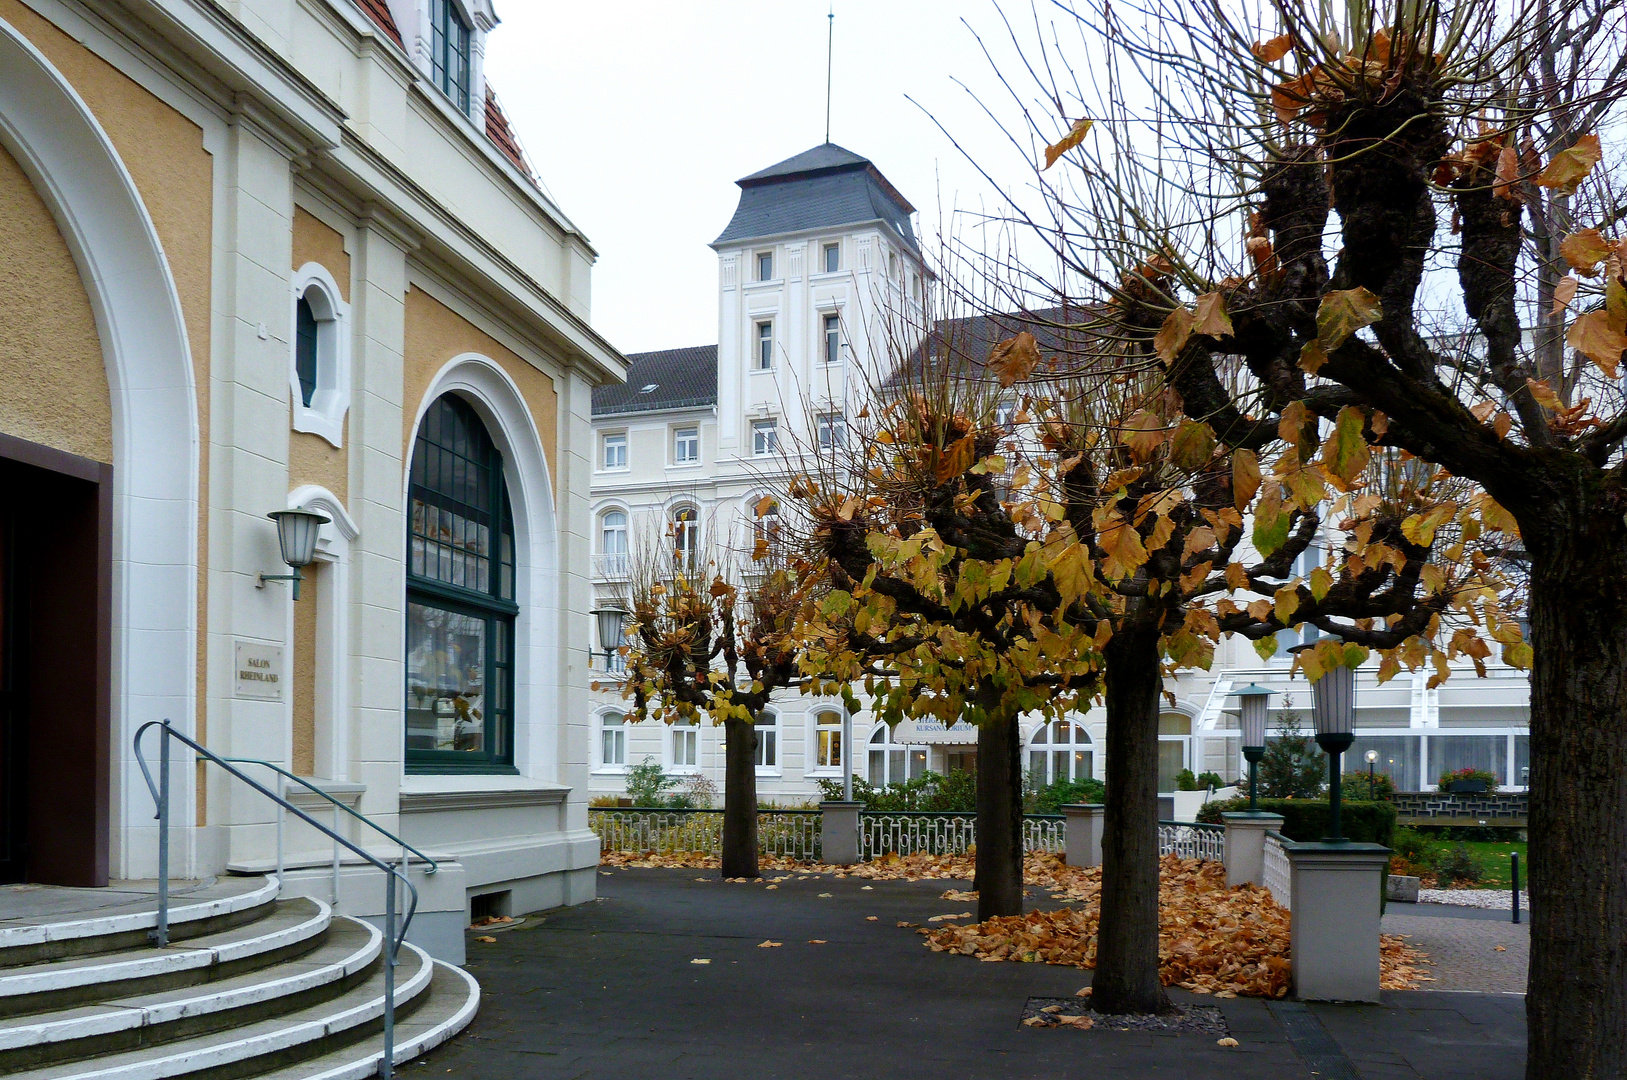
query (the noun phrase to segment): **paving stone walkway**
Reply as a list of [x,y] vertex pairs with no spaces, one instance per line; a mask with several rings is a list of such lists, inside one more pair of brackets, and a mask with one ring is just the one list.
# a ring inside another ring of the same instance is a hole
[[1027,998],[1068,996],[1089,982],[1089,971],[1038,964],[981,961],[927,951],[920,936],[896,923],[969,910],[968,903],[938,897],[967,883],[840,880],[816,876],[777,884],[727,884],[705,871],[638,869],[606,872],[597,902],[536,917],[486,943],[470,940],[468,967],[483,987],[481,1013],[463,1036],[402,1070],[403,1075],[552,1080],[823,1080],[1137,1077],[1152,1080],[1357,1077],[1361,1080],[1518,1080],[1524,1069],[1523,1000],[1502,994],[1400,993],[1375,1006],[1300,1005],[1243,999],[1221,1001],[1174,991],[1177,1001],[1220,1005],[1238,1048],[1220,1048],[1213,1036],[1117,1031],[1106,1021],[1089,1030],[1022,1027],[1020,1020]]
[[[1428,984],[1432,990],[1472,991],[1521,994],[1526,988],[1529,953],[1529,928],[1526,923],[1512,924],[1508,912],[1459,911],[1441,915],[1439,905],[1391,905],[1382,919],[1383,932],[1408,936],[1408,941],[1431,955],[1431,965],[1426,969],[1434,981]],[[1482,914],[1495,914],[1491,919]]]

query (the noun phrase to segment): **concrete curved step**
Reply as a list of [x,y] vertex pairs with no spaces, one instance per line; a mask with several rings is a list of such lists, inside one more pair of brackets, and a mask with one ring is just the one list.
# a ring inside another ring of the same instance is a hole
[[160,990],[222,977],[248,962],[264,964],[308,950],[319,944],[332,919],[329,905],[308,897],[276,902],[262,918],[248,924],[174,944],[163,949],[141,948],[110,955],[100,954],[0,970],[0,1015],[9,1016],[40,1012],[145,990]]
[[[155,1080],[183,1076],[207,1077],[255,1075],[319,1055],[365,1036],[381,1024],[384,1008],[384,974],[380,964],[364,982],[333,999],[273,1018],[196,1037],[78,1062],[10,1074],[18,1080]],[[409,944],[402,947],[397,973],[396,1004],[398,1023],[406,1023],[408,1012],[428,990],[435,964],[423,951]]]
[[313,1003],[319,995],[336,996],[350,983],[361,979],[382,953],[382,933],[370,924],[339,916],[332,921],[325,940],[306,955],[218,981],[161,992],[133,995],[45,1014],[0,1019],[0,1072],[164,1042],[234,1025],[240,1025]]
[[[156,893],[122,904],[99,909],[95,914],[67,918],[39,915],[0,922],[0,968],[70,956],[113,951],[145,944],[149,932],[158,925]],[[229,878],[172,898],[169,919],[172,941],[224,929],[253,919],[276,900],[281,885],[274,875],[258,880]]]
[[[426,1000],[405,1019],[397,1019],[394,1061],[399,1065],[430,1051],[462,1031],[479,1011],[480,991],[477,981],[464,970],[435,960],[434,970]],[[351,1046],[263,1075],[260,1080],[360,1080],[376,1076],[383,1056],[382,1035],[375,1034]]]

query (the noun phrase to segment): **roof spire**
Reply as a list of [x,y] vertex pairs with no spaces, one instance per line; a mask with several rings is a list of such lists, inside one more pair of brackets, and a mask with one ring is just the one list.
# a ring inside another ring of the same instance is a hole
[[827,66],[827,93],[825,134],[824,143],[830,144],[830,127],[832,84],[832,68],[834,17],[833,2],[828,15]]

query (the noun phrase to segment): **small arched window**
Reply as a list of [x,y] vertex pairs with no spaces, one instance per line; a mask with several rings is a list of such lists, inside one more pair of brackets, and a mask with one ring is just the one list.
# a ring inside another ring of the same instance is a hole
[[830,709],[817,713],[815,720],[815,768],[822,771],[839,770],[843,767],[843,715]]
[[779,721],[777,713],[771,710],[765,710],[756,717],[754,733],[756,737],[755,762],[757,769],[764,772],[777,773],[779,769],[778,752]]
[[780,507],[778,501],[769,496],[763,496],[754,507],[752,556],[754,560],[768,560],[780,555],[781,527]]
[[343,302],[337,283],[321,264],[311,263],[301,267],[294,277],[290,370],[293,429],[319,435],[338,448],[343,444],[344,424],[349,398],[348,306]]
[[1058,720],[1042,726],[1036,731],[1030,741],[1029,760],[1029,774],[1035,786],[1044,786],[1061,781],[1077,781],[1093,778],[1093,754],[1090,735],[1083,725],[1067,720]]
[[674,511],[672,519],[672,533],[675,561],[681,569],[692,570],[697,566],[699,559],[699,525],[698,512],[694,506],[684,506]]
[[626,511],[617,509],[606,511],[601,518],[601,551],[607,555],[626,555],[628,548],[628,524]]
[[601,766],[610,769],[623,768],[627,765],[626,752],[626,725],[624,715],[618,712],[605,712],[601,719]]
[[436,400],[425,413],[413,450],[409,488],[407,608],[407,764],[418,771],[508,771],[512,764],[516,563],[513,519],[500,454],[480,418],[463,399],[449,393]]

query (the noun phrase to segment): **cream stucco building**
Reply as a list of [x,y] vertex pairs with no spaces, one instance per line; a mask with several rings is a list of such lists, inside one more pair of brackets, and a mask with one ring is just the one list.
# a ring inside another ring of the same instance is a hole
[[[590,325],[591,245],[539,186],[483,77],[485,36],[502,30],[489,0],[159,0],[138,4],[44,0],[0,0],[0,466],[9,494],[0,528],[5,656],[4,880],[93,885],[156,873],[153,801],[131,753],[137,727],[164,718],[221,756],[269,760],[315,781],[442,863],[425,891],[415,937],[457,961],[470,911],[525,911],[591,899],[599,844],[585,823],[590,739],[587,658],[572,637],[590,607],[591,388],[621,379],[626,361]],[[173,856],[180,877],[265,870],[277,859],[273,807],[212,767],[178,771]],[[297,603],[288,583],[257,578],[286,573],[270,511],[305,507],[327,517]],[[285,855],[293,885],[326,892],[332,848],[312,831],[289,826]],[[366,916],[381,910],[378,876],[346,865],[340,907]]]

